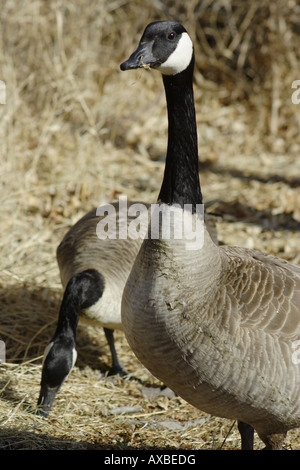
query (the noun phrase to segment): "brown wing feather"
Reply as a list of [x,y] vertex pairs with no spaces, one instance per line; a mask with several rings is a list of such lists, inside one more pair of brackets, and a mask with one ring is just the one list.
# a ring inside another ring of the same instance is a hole
[[227,247],[219,247],[226,257],[229,269],[225,270],[230,284],[228,295],[238,299],[238,309],[241,315],[241,326],[260,329],[268,333],[274,333],[282,338],[291,339],[300,335],[300,267],[270,255],[251,250]]

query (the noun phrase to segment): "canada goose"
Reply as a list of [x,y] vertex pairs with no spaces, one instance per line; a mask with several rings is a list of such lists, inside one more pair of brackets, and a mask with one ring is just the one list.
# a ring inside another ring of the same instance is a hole
[[148,24],[135,52],[121,65],[121,69],[152,68],[161,71],[166,95],[169,125],[165,172],[158,200],[163,219],[172,210],[179,217],[185,216],[199,225],[203,238],[194,249],[188,249],[187,240],[160,235],[159,239],[145,238],[135,261],[124,290],[122,302],[122,319],[124,331],[132,350],[149,371],[192,405],[212,415],[238,420],[243,449],[253,449],[253,427],[268,449],[279,449],[288,430],[300,426],[300,365],[293,354],[300,338],[300,267],[275,257],[252,250],[234,247],[218,246],[213,243],[197,210],[203,204],[198,171],[197,136],[192,82],[194,65],[194,53],[192,41],[183,26],[173,22],[164,21]]
[[[105,205],[91,211],[79,220],[66,234],[57,249],[57,259],[62,283],[65,289],[61,305],[55,334],[45,350],[43,361],[41,387],[38,402],[38,412],[44,416],[48,415],[56,395],[75,364],[77,356],[76,347],[76,334],[79,316],[87,323],[94,323],[102,326],[111,351],[112,365],[109,375],[118,374],[125,376],[126,372],[119,360],[115,347],[113,329],[122,329],[121,318],[121,299],[124,286],[146,230],[148,221],[147,204],[143,204],[144,211],[139,211],[141,203],[127,202],[128,206],[122,211],[119,203]],[[127,229],[134,220],[139,223],[136,231],[141,230],[137,238],[127,236]],[[99,239],[99,225],[102,221],[107,238]],[[124,222],[126,233],[120,235],[120,230],[124,230]]]

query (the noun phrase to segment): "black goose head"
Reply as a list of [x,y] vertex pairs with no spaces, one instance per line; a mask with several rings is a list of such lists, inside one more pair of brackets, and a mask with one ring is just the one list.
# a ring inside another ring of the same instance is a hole
[[169,21],[159,21],[148,24],[144,32],[137,48],[129,58],[129,59],[121,64],[121,70],[127,70],[139,68],[151,68],[159,70],[163,75],[175,75],[180,73],[187,69],[191,63],[194,56],[193,45],[191,40],[186,30],[181,24]]
[[61,337],[57,337],[46,347],[44,355],[42,372],[41,387],[38,402],[38,414],[47,417],[52,406],[55,398],[58,392],[74,366],[77,356],[74,340],[71,338]]

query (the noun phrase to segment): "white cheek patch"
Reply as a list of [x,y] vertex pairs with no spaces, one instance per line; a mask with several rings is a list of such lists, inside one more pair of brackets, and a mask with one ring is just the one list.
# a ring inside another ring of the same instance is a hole
[[179,73],[185,70],[189,65],[191,61],[193,53],[193,44],[191,39],[185,31],[181,36],[181,37],[174,52],[169,56],[167,60],[158,67],[158,70],[162,73],[166,75],[174,75]]
[[64,381],[67,379],[73,368],[76,362],[77,358],[77,352],[75,348],[73,348],[72,353],[72,365],[70,370],[66,377],[65,376]]
[[76,362],[77,358],[77,352],[75,348],[73,348],[72,353],[72,368],[73,368]]

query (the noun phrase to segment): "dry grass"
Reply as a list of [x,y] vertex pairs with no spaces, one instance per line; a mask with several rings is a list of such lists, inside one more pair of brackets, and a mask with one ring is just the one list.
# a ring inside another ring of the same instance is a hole
[[[197,59],[195,89],[203,192],[212,209],[220,214],[218,225],[221,240],[225,243],[257,248],[280,256],[299,264],[300,197],[299,192],[300,176],[300,107],[291,103],[291,83],[299,77],[299,47],[300,13],[296,0],[268,2],[234,0],[172,1],[81,0],[77,2],[4,0],[2,4],[0,42],[0,79],[6,83],[6,105],[0,105],[0,189],[1,213],[0,338],[6,342],[7,364],[0,367],[0,449],[171,449],[217,449],[223,444],[224,449],[239,449],[239,434],[232,422],[211,417],[197,411],[179,398],[147,397],[139,381],[99,380],[99,370],[106,370],[110,360],[102,329],[80,326],[78,337],[79,358],[75,368],[58,397],[49,420],[44,420],[34,415],[39,388],[42,352],[54,329],[61,293],[55,250],[67,228],[95,204],[116,199],[120,194],[139,200],[155,201],[163,173],[167,126],[164,94],[159,74],[143,72],[120,73],[118,64],[130,54],[148,20],[175,18],[184,23],[195,40]],[[125,366],[147,385],[159,385],[137,361],[120,332],[117,346]],[[299,431],[289,433],[285,448],[300,449]],[[255,448],[262,448],[258,439]]]

